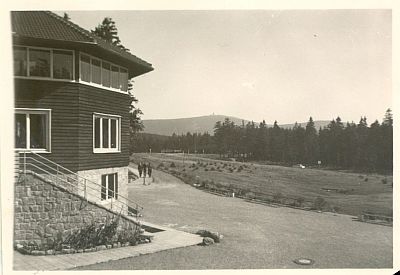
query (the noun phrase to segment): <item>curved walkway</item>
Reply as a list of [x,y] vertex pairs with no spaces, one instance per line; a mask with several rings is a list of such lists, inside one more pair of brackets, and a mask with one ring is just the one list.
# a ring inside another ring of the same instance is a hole
[[[281,207],[270,207],[246,202],[241,199],[222,197],[203,192],[187,185],[170,175],[155,170],[154,177],[156,181],[147,186],[132,183],[130,187],[130,198],[145,206],[144,220],[183,231],[194,232],[200,229],[208,229],[218,231],[225,236],[221,243],[206,247],[196,246],[175,249],[137,257],[84,267],[83,269],[199,269],[278,268],[392,268],[393,235],[391,227],[364,223],[353,221],[351,216],[311,212]],[[298,258],[309,258],[315,261],[312,266],[299,266],[292,261]]]

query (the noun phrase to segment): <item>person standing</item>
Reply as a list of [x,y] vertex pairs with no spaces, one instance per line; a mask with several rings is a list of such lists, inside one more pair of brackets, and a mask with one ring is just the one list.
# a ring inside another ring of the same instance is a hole
[[143,181],[143,185],[146,185],[145,181],[147,170],[146,163],[143,163],[142,167],[143,171],[143,176],[144,180]]
[[149,179],[151,176],[152,172],[152,168],[150,163],[148,163],[147,167]]
[[142,171],[143,169],[142,162],[139,162],[138,166],[139,178],[142,177]]

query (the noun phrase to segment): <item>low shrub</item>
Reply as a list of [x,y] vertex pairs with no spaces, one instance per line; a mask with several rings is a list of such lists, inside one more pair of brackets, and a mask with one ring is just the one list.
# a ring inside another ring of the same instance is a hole
[[350,191],[346,189],[340,189],[336,191],[338,192],[336,193],[346,194]]
[[300,197],[296,198],[295,202],[297,207],[298,205],[299,207],[303,206],[304,201],[305,203],[305,198],[303,197]]
[[281,203],[281,202],[283,198],[283,197],[282,193],[278,192],[274,194],[273,197],[273,202],[277,203]]
[[312,208],[316,210],[323,210],[327,205],[327,203],[324,198],[320,197],[317,197],[314,201],[313,206]]
[[382,184],[387,184],[387,179],[385,178],[381,180]]
[[247,192],[243,195],[246,195],[244,196],[250,199],[254,199],[256,197],[255,193],[251,192]]
[[84,228],[79,229],[75,234],[71,234],[66,240],[63,244],[68,244],[72,248],[78,249],[82,249],[94,247],[98,245],[104,245],[111,244],[116,237],[117,227],[119,222],[119,218],[108,221],[104,224],[96,224],[93,222],[89,225]]
[[171,162],[170,166],[171,168],[175,168],[176,166],[174,162]]
[[367,176],[364,180],[365,182],[369,182],[367,181],[369,180]]

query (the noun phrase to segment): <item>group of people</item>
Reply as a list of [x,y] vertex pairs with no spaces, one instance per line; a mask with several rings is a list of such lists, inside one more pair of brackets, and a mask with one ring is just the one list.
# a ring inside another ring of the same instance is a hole
[[145,179],[146,177],[147,174],[149,176],[147,177],[151,177],[152,173],[152,168],[150,163],[144,163],[140,162],[138,165],[139,177],[142,177],[142,174]]

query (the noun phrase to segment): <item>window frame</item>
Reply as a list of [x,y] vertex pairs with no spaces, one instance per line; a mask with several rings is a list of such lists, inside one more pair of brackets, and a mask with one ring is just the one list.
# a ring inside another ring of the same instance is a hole
[[[14,77],[21,77],[23,78],[28,76],[28,70],[29,72],[28,66],[29,68],[28,59],[28,51],[27,47],[18,45],[13,45],[13,73]],[[15,48],[18,48],[16,47],[23,48],[24,48],[25,52],[25,63],[26,61],[25,68],[25,75],[16,75],[15,66],[15,59],[14,61],[15,55]]]
[[[26,108],[15,108],[14,113],[14,126],[15,124],[15,114],[25,114],[26,116],[26,148],[13,148],[17,151],[26,152],[33,151],[31,152],[42,153],[51,153],[51,109]],[[30,114],[37,114],[46,115],[46,124],[47,128],[46,139],[46,148],[29,148],[30,146]],[[14,134],[16,130],[17,129],[14,129]],[[14,142],[14,147],[16,146]]]
[[[61,49],[52,48],[51,51],[51,76],[53,80],[68,81],[75,81],[75,50]],[[55,78],[54,75],[54,51],[58,51],[60,52],[65,51],[63,52],[68,52],[72,53],[72,79]]]
[[[27,69],[26,76],[20,76],[14,75],[15,78],[24,79],[45,80],[57,81],[68,82],[75,82],[75,52],[74,50],[58,48],[52,48],[42,47],[30,46],[15,44],[17,45],[13,45],[13,51],[15,46],[16,47],[27,48]],[[31,49],[33,50],[37,49],[38,50],[49,50],[50,52],[50,77],[32,76],[30,76],[30,70],[29,66],[30,58],[30,53],[29,53]],[[53,78],[54,72],[53,73],[54,68],[53,63],[53,53],[54,49],[56,51],[64,51],[71,52],[72,54],[72,79],[63,79]]]
[[[100,201],[103,203],[107,203],[111,201],[112,200],[116,200],[117,202],[119,195],[119,189],[118,172],[114,172],[116,173],[112,173],[102,174],[100,177],[100,184],[101,188],[100,193]],[[114,176],[114,187],[113,196],[109,198],[109,192],[111,192],[109,186],[109,176]],[[103,183],[102,181],[104,175],[106,179],[106,184],[105,188],[106,192],[105,195],[105,199],[102,198],[103,192]]]
[[[93,112],[93,121],[92,125],[93,129],[92,133],[93,133],[92,141],[93,153],[120,153],[121,151],[121,116],[117,115],[108,114],[100,113],[95,112],[94,114]],[[108,119],[109,119],[108,126],[108,143],[109,147],[107,148],[103,148],[103,118]],[[112,119],[117,121],[116,124],[117,129],[116,130],[116,148],[111,148],[111,121]],[[100,120],[99,127],[100,125],[99,133],[100,131],[99,135],[100,141],[99,139],[100,148],[96,148],[95,145],[95,140],[96,136],[95,129],[95,122],[96,118],[100,118]]]
[[[128,68],[121,66],[107,60],[96,57],[85,52],[79,52],[79,60],[78,58],[79,66],[79,83],[80,83],[91,86],[121,93],[126,94],[128,94],[129,72]],[[90,57],[90,66],[92,63],[92,59],[95,59],[101,62],[100,67],[101,68],[100,73],[101,84],[99,84],[92,82],[92,71],[91,69],[90,76],[90,82],[89,82],[82,80],[81,75],[81,56],[83,55],[89,57]],[[110,66],[110,86],[104,86],[103,83],[103,63],[108,63]],[[122,90],[121,87],[122,87],[119,82],[121,69],[123,69],[127,71],[128,77],[126,85],[127,89],[126,91]],[[118,67],[118,87],[120,88],[113,88],[112,85],[112,67]]]

